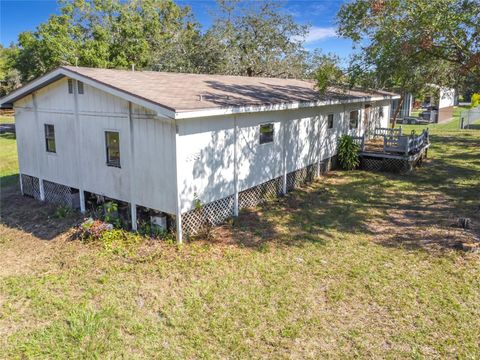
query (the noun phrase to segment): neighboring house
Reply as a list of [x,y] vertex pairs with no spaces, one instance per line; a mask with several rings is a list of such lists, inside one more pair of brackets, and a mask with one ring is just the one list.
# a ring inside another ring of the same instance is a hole
[[[433,123],[440,123],[450,121],[453,117],[453,111],[456,100],[456,93],[454,89],[447,88],[432,84],[429,84],[430,90],[425,96],[422,103],[425,110],[420,116],[426,120],[428,120]],[[405,93],[404,100],[401,108],[397,117],[399,119],[410,116],[413,106],[414,100],[412,94],[408,93]],[[392,100],[392,115],[394,114],[400,102],[398,98],[397,99]]]
[[312,82],[302,80],[131,71],[70,67],[60,67],[0,99],[0,107],[15,108],[21,187],[24,194],[43,200],[74,205],[85,211],[86,200],[104,197],[119,201],[130,209],[132,228],[136,229],[138,216],[149,214],[154,223],[165,223],[165,218],[176,227],[178,240],[182,240],[182,231],[194,233],[200,222],[197,204],[202,203],[201,213],[214,225],[237,213],[240,208],[256,205],[267,195],[283,194],[307,177],[314,177],[327,170],[336,154],[337,139],[343,134],[360,135],[388,125],[391,100],[399,96],[389,93],[332,90],[320,97]]
[[[402,106],[399,111],[397,117],[397,119],[402,119],[402,118],[411,116],[411,112],[413,107],[413,98],[412,94],[408,93],[404,93],[404,99],[402,105]],[[400,99],[393,99],[392,102],[392,111],[391,109],[392,118],[400,103]]]

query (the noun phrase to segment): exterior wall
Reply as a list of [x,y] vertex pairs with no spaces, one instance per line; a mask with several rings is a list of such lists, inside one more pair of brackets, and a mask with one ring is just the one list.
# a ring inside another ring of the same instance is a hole
[[454,108],[455,107],[452,106],[448,107],[440,108],[438,112],[438,118],[437,122],[439,123],[446,122],[452,119],[453,115]]
[[[177,208],[177,175],[181,210],[185,212],[194,208],[194,199],[198,198],[204,203],[209,203],[256,186],[336,155],[338,139],[342,134],[360,135],[378,126],[387,127],[390,110],[390,100],[371,103],[368,125],[364,120],[364,103],[301,109],[177,120],[176,128],[174,122],[157,116],[151,111],[84,84],[84,94],[78,94],[76,103],[74,94],[69,94],[67,79],[62,79],[15,103],[20,170],[21,173],[71,187],[173,214]],[[104,131],[118,131],[120,135],[121,168],[107,167]],[[57,153],[52,154],[45,152],[44,124],[54,124]],[[259,124],[274,123],[274,142],[259,145]],[[352,110],[359,110],[358,129],[349,129],[349,117]],[[327,130],[327,116],[334,113],[334,127]]]
[[[21,173],[75,188],[162,211],[175,214],[176,207],[175,164],[174,160],[175,130],[173,123],[158,117],[148,110],[138,106],[132,106],[131,120],[128,102],[84,84],[84,94],[78,94],[78,122],[77,118],[74,94],[69,94],[67,79],[62,79],[37,91],[34,96],[29,96],[15,103],[19,164]],[[120,138],[121,168],[106,166],[105,130],[119,131]],[[53,124],[55,129],[56,153],[49,153],[45,151],[44,124]]]
[[[390,113],[390,100],[371,103],[370,114],[367,125],[364,121],[364,104],[336,105],[292,110],[232,115],[221,117],[214,117],[178,120],[178,133],[179,193],[182,213],[194,209],[194,199],[198,199],[205,204],[228,197],[235,193],[235,142],[237,164],[238,192],[257,186],[269,180],[283,176],[284,172],[289,173],[336,155],[338,139],[342,134],[361,135],[370,127],[371,132],[376,127],[387,127]],[[274,123],[274,142],[263,144],[259,144],[259,124]],[[350,111],[359,110],[359,128],[349,130]],[[332,129],[327,129],[327,115],[334,113],[334,125]]]
[[440,88],[439,93],[439,105],[438,118],[437,122],[439,123],[448,121],[453,118],[453,114],[455,99],[455,90],[446,88]]

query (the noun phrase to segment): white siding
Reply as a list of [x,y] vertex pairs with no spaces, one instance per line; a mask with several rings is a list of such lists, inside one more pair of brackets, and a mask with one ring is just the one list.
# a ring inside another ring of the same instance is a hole
[[[31,95],[15,103],[20,169],[23,173],[124,201],[170,213],[176,213],[177,196],[175,148],[177,144],[178,186],[182,212],[193,209],[195,195],[205,204],[234,194],[235,188],[234,180],[235,122],[237,126],[236,140],[237,158],[238,191],[244,190],[317,162],[335,155],[339,136],[343,134],[361,135],[365,130],[363,104],[335,105],[312,108],[177,120],[177,130],[173,121],[158,117],[151,111],[133,104],[130,119],[128,102],[85,84],[83,94],[78,95],[78,125],[76,120],[74,95],[68,93],[67,79],[62,79],[38,91],[35,96],[38,107],[36,118]],[[108,130],[120,132],[121,168],[106,166],[105,134]],[[370,129],[378,126],[387,127],[391,103],[387,100],[371,103]],[[44,124],[54,124],[57,150],[56,155],[45,152]],[[259,124],[274,123],[274,142],[265,144],[259,144]],[[350,111],[359,110],[359,129],[349,129]],[[327,116],[334,113],[334,127],[327,130]],[[379,118],[379,107],[383,107],[383,117]],[[179,143],[175,144],[177,131]]]
[[193,201],[196,194],[204,204],[234,194],[234,175],[233,171],[234,151],[234,119],[232,115],[227,117],[219,117],[192,119],[181,120],[178,124],[180,138],[179,151],[177,155],[180,166],[178,179],[182,206],[182,211],[190,210],[193,206]]
[[[363,104],[350,104],[348,105],[336,105],[307,109],[280,111],[178,120],[179,142],[179,189],[182,213],[194,208],[194,200],[196,196],[205,204],[234,194],[234,155],[235,137],[234,124],[237,123],[237,156],[238,192],[283,175],[284,140],[285,147],[287,172],[291,172],[335,155],[339,137],[343,134],[362,135],[365,129]],[[387,126],[385,122],[388,117],[389,102],[372,103],[370,119],[377,126]],[[272,122],[274,126],[274,143],[259,144],[259,125]],[[359,129],[349,129],[349,121],[350,111],[359,110]],[[334,114],[334,127],[327,130],[327,116],[330,112]],[[378,113],[378,106],[384,106],[384,118],[380,119]]]
[[[134,150],[130,152],[131,136],[128,102],[84,84],[84,94],[78,94],[79,129],[76,128],[75,107],[74,95],[68,93],[67,78],[51,84],[35,93],[37,107],[38,124],[35,117],[34,104],[31,96],[15,103],[20,172],[65,185],[173,214],[176,210],[176,196],[174,154],[175,129],[172,122],[155,116],[152,112],[137,106],[133,106],[132,117]],[[106,166],[105,130],[118,131],[120,135],[121,168]],[[45,147],[44,124],[53,124],[55,128],[56,153],[47,153]]]

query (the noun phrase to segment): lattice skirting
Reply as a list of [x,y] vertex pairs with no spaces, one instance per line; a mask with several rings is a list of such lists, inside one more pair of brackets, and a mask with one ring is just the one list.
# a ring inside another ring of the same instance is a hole
[[234,205],[234,195],[227,197],[201,206],[201,207],[182,214],[182,229],[185,234],[194,234],[207,225],[215,226],[220,224],[233,215]]
[[282,178],[278,177],[257,186],[244,190],[239,193],[239,209],[249,208],[254,207],[260,204],[265,201],[273,199],[279,196],[282,192]]
[[40,199],[40,194],[39,179],[36,177],[31,176],[23,174],[21,174],[21,178],[23,193],[24,195],[32,197],[35,199]]
[[[79,208],[79,193],[72,188],[67,186],[44,180],[43,182],[45,201],[53,204],[67,206],[74,208]],[[40,191],[40,185],[39,178],[23,174],[21,176],[23,194],[32,197],[37,200],[41,200]]]
[[52,182],[48,181],[44,181],[44,189],[45,201],[53,204],[75,208],[79,208],[79,196],[78,192],[74,193],[72,188],[67,186]]
[[413,168],[421,163],[425,154],[423,154],[414,161],[405,160],[401,159],[381,158],[371,157],[362,157],[360,163],[360,168],[365,170],[372,171],[383,171],[401,173],[411,171]]
[[[182,214],[182,229],[184,234],[189,235],[193,235],[206,225],[213,226],[221,224],[227,219],[233,216],[234,210],[234,196],[232,195],[225,198],[206,204],[197,209]],[[239,210],[241,209],[254,207],[266,201],[274,199],[282,194],[282,177],[278,177],[259,185],[242,191],[238,193]],[[287,174],[287,192],[300,187],[314,180],[317,174],[318,168],[318,164],[316,163]],[[324,174],[336,166],[336,157],[324,160],[320,164],[320,173]]]

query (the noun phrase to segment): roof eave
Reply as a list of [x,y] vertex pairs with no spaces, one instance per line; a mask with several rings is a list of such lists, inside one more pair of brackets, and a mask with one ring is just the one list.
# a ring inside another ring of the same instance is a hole
[[308,108],[331,105],[336,105],[377,101],[399,99],[401,95],[383,95],[379,96],[361,97],[341,100],[339,99],[335,99],[323,101],[301,102],[293,102],[273,104],[226,107],[219,108],[201,109],[177,111],[175,114],[175,119],[183,119],[204,117],[248,113],[272,111],[291,110],[303,108]]

